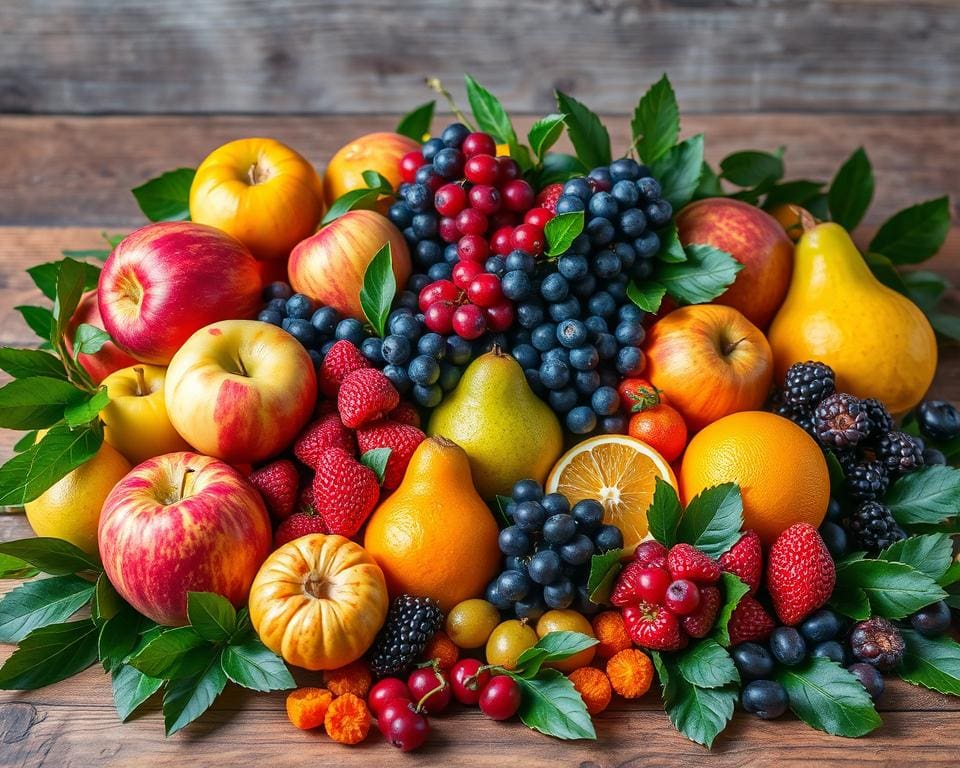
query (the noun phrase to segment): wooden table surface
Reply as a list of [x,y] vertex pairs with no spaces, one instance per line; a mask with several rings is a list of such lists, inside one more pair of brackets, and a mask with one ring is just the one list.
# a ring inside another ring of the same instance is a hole
[[[298,732],[286,722],[282,694],[254,694],[231,687],[207,714],[175,737],[165,740],[158,703],[153,700],[127,725],[120,725],[113,710],[109,678],[94,667],[74,678],[34,692],[0,692],[0,766],[75,768],[101,766],[262,765],[436,765],[610,766],[660,766],[702,762],[710,766],[809,765],[828,760],[851,765],[924,764],[955,765],[960,754],[960,701],[892,680],[879,704],[885,724],[870,736],[856,741],[823,735],[789,716],[768,723],[739,712],[710,753],[674,732],[653,692],[637,703],[617,703],[596,719],[598,742],[563,743],[531,732],[518,723],[494,724],[474,710],[436,719],[428,747],[408,757],[385,745],[378,733],[356,749],[338,747],[321,734]],[[143,222],[127,190],[163,170],[198,163],[209,149],[228,139],[265,134],[291,143],[319,166],[347,139],[368,131],[392,127],[396,118],[108,117],[76,118],[0,116],[0,144],[5,150],[4,184],[0,186],[0,345],[29,345],[32,339],[12,307],[40,299],[23,269],[32,264],[57,258],[62,248],[100,247],[100,231],[123,232]],[[878,187],[866,231],[900,207],[947,192],[957,204],[960,162],[954,146],[960,131],[958,115],[695,115],[684,120],[684,133],[707,131],[708,158],[715,161],[733,149],[788,147],[787,166],[790,177],[827,178],[853,147],[864,145],[873,161]],[[960,351],[956,346],[943,348],[934,393],[960,403]],[[952,229],[946,248],[928,265],[960,284],[960,228]],[[0,515],[0,541],[31,535],[22,515]],[[609,122],[615,148],[626,146],[627,120],[613,117]],[[6,459],[16,435],[5,431],[0,436],[0,459]],[[15,583],[2,582],[0,594]],[[11,648],[1,647],[0,661]],[[517,120],[524,129],[531,120]]]

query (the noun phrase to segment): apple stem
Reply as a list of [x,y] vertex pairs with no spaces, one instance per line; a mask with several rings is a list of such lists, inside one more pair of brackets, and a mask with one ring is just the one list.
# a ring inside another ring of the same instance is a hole
[[724,345],[723,352],[724,356],[728,356],[743,342],[747,340],[746,337],[743,337],[734,342],[728,342]]
[[804,233],[816,227],[817,221],[815,217],[810,212],[803,208],[799,208],[799,217],[801,228]]
[[185,497],[186,487],[189,476],[196,471],[192,468],[187,468],[184,472],[181,480],[180,489],[179,495],[181,500]]
[[257,185],[266,181],[270,178],[271,175],[268,169],[262,167],[259,160],[249,166],[247,174],[248,179],[251,185]]
[[145,383],[144,369],[138,366],[133,369],[136,375],[137,388],[136,392],[137,396],[143,396],[147,394],[146,381]]

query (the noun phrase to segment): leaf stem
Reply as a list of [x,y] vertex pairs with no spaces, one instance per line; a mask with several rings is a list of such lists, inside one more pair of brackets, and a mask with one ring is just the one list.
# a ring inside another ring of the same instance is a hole
[[428,77],[424,79],[427,87],[443,97],[447,102],[456,118],[472,131],[476,130],[472,124],[458,107],[449,91],[445,89],[440,79],[435,77]]

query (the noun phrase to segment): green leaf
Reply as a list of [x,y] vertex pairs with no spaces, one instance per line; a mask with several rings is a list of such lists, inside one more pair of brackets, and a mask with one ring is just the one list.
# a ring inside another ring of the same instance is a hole
[[0,690],[33,690],[65,679],[87,668],[97,660],[97,630],[90,618],[67,623],[50,625],[33,630],[19,644],[17,648],[0,668]]
[[621,559],[624,554],[624,550],[619,548],[600,554],[592,555],[590,570],[588,577],[587,592],[591,602],[599,605],[608,603],[610,594],[616,577],[621,569]]
[[934,638],[926,637],[911,629],[902,628],[901,632],[906,646],[902,664],[899,673],[903,680],[947,695],[960,696],[960,646],[947,635]]
[[852,230],[859,224],[869,207],[874,191],[874,180],[871,165],[866,153],[862,147],[856,150],[841,167],[832,181],[828,193],[828,204],[832,220],[848,230]]
[[65,257],[60,263],[56,285],[56,297],[54,304],[53,315],[55,319],[54,336],[51,341],[60,338],[64,333],[81,299],[87,284],[90,265]]
[[937,533],[925,535],[915,536],[896,542],[879,553],[878,559],[903,563],[928,576],[937,582],[944,576],[951,564],[953,553],[952,539],[945,534]]
[[103,431],[98,423],[72,430],[67,425],[56,425],[49,430],[41,441],[13,457],[0,468],[0,506],[7,505],[20,506],[35,499],[63,477],[95,455],[103,442]]
[[733,483],[725,483],[704,490],[689,502],[680,521],[677,531],[677,540],[693,545],[709,556],[716,558],[728,550],[740,537],[740,533],[743,523],[743,506],[739,487]]
[[125,722],[133,713],[136,709],[161,688],[164,683],[162,679],[149,677],[129,665],[124,665],[113,671],[112,676],[112,684],[114,704],[121,722]]
[[50,341],[52,337],[55,324],[53,313],[48,308],[27,305],[15,306],[15,310],[20,313],[28,327],[40,338],[46,341]]
[[686,650],[677,655],[677,668],[682,677],[690,684],[702,688],[718,688],[734,683],[739,683],[740,679],[737,669],[727,651],[713,639],[706,638],[693,644]]
[[104,262],[109,256],[111,252],[109,249],[65,249],[61,251],[62,256],[78,259],[94,258]]
[[749,593],[749,586],[734,574],[727,572],[722,572],[721,580],[723,587],[724,599],[712,632],[713,639],[723,647],[728,647],[731,642],[728,627],[732,614],[744,596]]
[[725,195],[719,176],[705,160],[701,167],[701,172],[699,181],[697,187],[694,192],[693,199],[701,199],[711,197],[719,197]]
[[99,629],[98,646],[98,654],[105,671],[112,672],[120,666],[137,645],[141,623],[141,616],[134,611],[129,605],[125,605],[118,613],[105,621]]
[[112,341],[109,335],[106,331],[89,324],[81,323],[76,329],[74,337],[74,355],[75,359],[79,354],[86,354],[90,355],[95,354],[100,351],[107,342]]
[[229,641],[230,644],[241,644],[250,638],[254,637],[254,633],[251,622],[248,608],[245,606],[238,611],[237,618],[237,625],[235,630]]
[[55,356],[44,351],[29,349],[6,348],[0,348],[0,370],[4,370],[14,378],[21,378],[40,377],[66,380],[67,376],[63,363]]
[[236,609],[227,599],[218,594],[210,592],[191,592],[187,592],[187,615],[191,626],[202,639],[215,643],[226,642],[236,629]]
[[544,664],[559,662],[596,645],[598,641],[594,638],[582,633],[573,631],[552,631],[543,636],[535,645],[527,649],[519,656],[514,670],[516,674],[529,678],[537,676]]
[[627,288],[627,295],[633,303],[645,312],[652,314],[658,312],[663,299],[666,294],[666,288],[662,285],[658,283],[650,281],[645,281],[642,286],[637,284],[636,280],[631,280]]
[[870,602],[865,592],[859,588],[847,588],[841,591],[835,588],[827,604],[836,612],[858,621],[867,620],[871,615],[871,609]]
[[369,189],[375,189],[379,191],[383,194],[391,194],[393,191],[392,185],[388,179],[377,171],[373,170],[364,170],[361,174],[364,181]]
[[388,240],[377,252],[365,271],[363,284],[360,291],[360,304],[365,316],[379,337],[384,336],[386,322],[396,291],[396,281],[393,269],[391,245]]
[[801,179],[776,184],[768,192],[764,201],[763,209],[770,210],[780,205],[789,204],[804,206],[812,199],[821,193],[825,183]]
[[542,161],[546,153],[556,142],[562,134],[564,126],[565,116],[558,113],[552,113],[538,120],[531,127],[528,133],[528,139],[530,146],[538,161]]
[[661,183],[664,199],[670,202],[676,212],[690,201],[698,187],[703,169],[703,135],[699,134],[675,145],[650,165],[652,173]]
[[702,688],[691,684],[680,674],[676,660],[656,652],[651,655],[660,678],[663,693],[664,707],[674,727],[687,738],[697,743],[710,747],[718,734],[724,729],[732,717],[739,690],[737,685],[733,684],[718,688]]
[[542,162],[542,168],[537,177],[538,187],[542,188],[553,183],[564,182],[574,177],[586,174],[588,170],[579,159],[569,154],[549,152]]
[[221,667],[218,653],[213,655],[204,669],[195,676],[171,681],[166,688],[163,700],[163,710],[166,735],[169,737],[191,723],[210,707],[226,686],[227,678]]
[[89,570],[100,571],[101,567],[97,561],[74,545],[64,540],[48,537],[35,537],[25,539],[0,542],[0,555],[8,555],[26,563],[47,574],[58,576],[69,575]]
[[363,453],[360,457],[360,462],[374,471],[377,477],[378,483],[382,485],[386,469],[392,450],[389,446],[381,448],[372,449]]
[[133,189],[132,192],[142,212],[151,222],[168,221],[185,221],[190,219],[189,200],[191,187],[196,171],[191,168],[179,168],[160,175]]
[[930,258],[939,250],[946,238],[950,227],[950,204],[947,195],[939,198],[923,202],[899,211],[883,223],[869,244],[868,250],[884,255],[896,264],[915,264]]
[[873,614],[890,619],[900,619],[934,602],[944,599],[946,593],[928,576],[902,563],[865,559],[837,564],[836,572],[836,585],[833,592],[843,594],[860,589],[867,597]]
[[581,697],[571,682],[560,671],[549,669],[541,672],[540,676],[530,679],[512,675],[521,687],[522,697],[518,713],[522,722],[530,728],[546,735],[565,740],[576,739],[596,739],[595,729]]
[[663,264],[657,275],[657,280],[665,287],[667,292],[681,303],[690,304],[706,303],[720,295],[732,284],[743,265],[726,252],[709,245],[699,244],[692,244],[685,247],[688,258],[687,262],[674,264]]
[[22,453],[31,447],[37,440],[38,430],[32,430],[27,432],[14,444],[13,449],[15,453]]
[[779,667],[775,675],[788,693],[791,710],[802,720],[813,728],[834,735],[850,737],[863,736],[880,726],[882,722],[874,707],[869,695],[856,677],[834,662],[824,658],[812,658],[799,667]]
[[432,100],[413,109],[401,118],[396,127],[396,133],[407,137],[421,144],[429,134],[435,108],[435,101]]
[[93,591],[93,584],[74,575],[65,575],[27,582],[9,592],[0,601],[0,642],[18,642],[34,629],[65,621],[90,601]]
[[130,664],[148,676],[169,679],[190,677],[199,673],[207,662],[207,652],[212,646],[191,627],[178,627],[161,633],[129,659]]
[[687,255],[680,241],[677,229],[675,224],[672,221],[668,226],[659,232],[661,245],[656,258],[663,262],[670,263],[679,263],[687,261]]
[[0,554],[0,579],[27,579],[37,575],[40,571],[22,559],[6,554]]
[[15,379],[0,389],[0,427],[18,430],[43,429],[51,426],[63,418],[65,406],[78,404],[87,398],[87,394],[69,382],[59,378],[40,376],[34,376],[29,378]]
[[506,527],[511,525],[512,521],[506,511],[507,506],[513,501],[511,497],[498,494],[496,496],[496,511],[499,517],[500,527]]
[[222,670],[231,681],[246,688],[262,692],[295,688],[296,683],[281,658],[267,648],[257,638],[240,645],[230,645],[224,649],[221,659]]
[[953,561],[947,569],[941,576],[937,578],[937,582],[940,586],[945,587],[953,585],[960,581],[960,561]]
[[960,341],[960,317],[942,312],[936,312],[928,314],[928,319],[935,331],[942,336],[955,340]]
[[[31,277],[34,283],[44,296],[52,301],[56,300],[57,282],[58,276],[63,260],[53,262],[49,262],[33,266],[26,270]],[[83,265],[84,275],[84,292],[92,290],[97,287],[101,270],[98,266],[84,262],[79,262]],[[64,256],[72,259],[76,253],[79,259],[84,257],[83,252],[71,252],[63,251]]]
[[635,108],[631,124],[631,132],[633,145],[642,161],[648,164],[656,160],[674,146],[679,135],[680,125],[679,109],[674,91],[668,78],[665,73],[661,79],[652,85],[642,97]]
[[102,626],[106,621],[114,617],[127,605],[110,582],[105,573],[101,572],[97,580],[91,605],[91,614],[94,621],[98,626]]
[[555,95],[559,111],[564,114],[568,134],[578,159],[588,168],[609,165],[612,160],[612,153],[609,135],[598,116],[578,100],[557,90]]
[[894,482],[883,500],[890,509],[897,522],[904,526],[915,524],[935,524],[957,515],[960,504],[960,469],[946,466],[930,466],[905,475]]
[[925,270],[910,270],[898,274],[909,298],[926,312],[933,310],[950,286],[947,280],[939,274]]
[[827,449],[825,456],[830,480],[831,494],[836,498],[844,498],[846,494],[845,483],[845,473],[841,464],[833,451]]
[[102,387],[95,393],[84,401],[67,407],[64,411],[64,419],[69,427],[78,427],[86,424],[98,418],[101,411],[109,404],[110,400],[106,387]]
[[876,278],[882,283],[888,287],[904,295],[907,295],[907,289],[901,274],[897,270],[895,266],[887,257],[877,253],[865,252],[863,258]]
[[583,231],[585,218],[583,211],[573,211],[556,215],[547,222],[544,229],[547,245],[546,258],[554,259],[566,252],[574,241]]
[[358,209],[373,210],[381,195],[380,189],[361,188],[348,191],[334,201],[321,221],[321,227],[325,226],[346,213],[352,210]]
[[735,185],[742,187],[753,187],[782,178],[784,171],[782,158],[774,154],[752,150],[737,152],[729,155],[720,162],[721,176]]
[[517,144],[517,138],[508,114],[499,100],[489,91],[482,86],[467,73],[465,79],[467,97],[473,115],[480,130],[490,133],[500,143]]
[[658,477],[655,480],[655,490],[651,504],[647,511],[648,527],[650,534],[659,542],[669,548],[678,542],[677,531],[682,515],[682,508],[676,490],[671,485]]

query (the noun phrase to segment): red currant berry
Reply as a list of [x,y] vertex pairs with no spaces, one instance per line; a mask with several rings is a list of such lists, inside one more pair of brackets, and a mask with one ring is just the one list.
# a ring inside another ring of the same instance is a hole
[[490,243],[491,249],[495,254],[505,256],[511,252],[512,248],[512,240],[513,226],[502,226],[495,230],[490,239]]
[[485,313],[488,327],[491,331],[498,332],[505,332],[512,326],[515,316],[515,312],[513,303],[505,299],[496,304],[485,309]]
[[438,301],[427,308],[424,313],[424,324],[431,331],[443,335],[447,335],[451,334],[453,329],[452,322],[453,316],[457,306],[453,301]]
[[664,600],[665,607],[672,612],[679,615],[686,615],[694,612],[700,604],[700,590],[693,582],[685,579],[678,579],[670,584],[667,589]]
[[490,672],[485,670],[478,675],[478,671],[482,665],[479,660],[472,658],[465,658],[456,662],[450,671],[452,692],[457,701],[465,705],[477,705],[482,691],[490,679]]
[[475,277],[466,290],[468,299],[473,303],[481,307],[491,307],[500,302],[503,298],[500,281],[496,275],[484,272]]
[[450,243],[455,242],[460,238],[461,234],[455,218],[443,217],[438,221],[438,234],[445,242]]
[[543,252],[545,241],[544,233],[542,229],[531,224],[524,223],[516,227],[513,234],[512,243],[513,247],[535,255]]
[[410,675],[407,682],[412,698],[422,710],[432,715],[441,713],[450,703],[452,696],[451,686],[446,679],[439,675],[430,667],[414,670]]
[[461,150],[468,158],[476,155],[483,154],[494,156],[496,153],[496,143],[491,135],[481,132],[475,132],[468,135],[464,140],[461,146]]
[[370,690],[367,701],[370,709],[375,717],[379,717],[380,710],[387,702],[397,699],[406,700],[410,700],[410,693],[405,683],[401,679],[388,677],[377,682]]
[[634,550],[634,559],[646,565],[655,566],[660,566],[665,565],[668,552],[665,546],[653,539],[641,542]]
[[452,274],[452,279],[457,287],[466,291],[476,277],[483,272],[483,265],[477,262],[464,260],[459,262],[453,267]]
[[418,297],[418,303],[420,310],[424,312],[433,304],[440,301],[452,301],[458,298],[459,292],[456,286],[450,280],[437,280],[426,285],[421,291]]
[[479,701],[480,710],[493,720],[505,720],[514,716],[519,708],[521,701],[521,690],[518,683],[511,677],[504,675],[497,675],[492,678],[482,691]]
[[480,337],[486,331],[486,319],[481,308],[472,304],[465,304],[458,307],[454,313],[452,322],[453,330],[466,340],[473,340]]
[[424,744],[429,734],[430,729],[428,720],[424,716],[413,711],[408,708],[400,711],[392,718],[388,722],[385,729],[381,726],[384,735],[391,744],[404,752],[415,750]]
[[491,185],[496,184],[498,173],[498,167],[496,158],[491,154],[478,154],[468,159],[465,164],[464,174],[466,179],[476,184]]
[[442,216],[451,217],[455,216],[467,206],[467,194],[463,187],[458,184],[450,183],[442,186],[437,190],[434,199],[434,206],[437,212]]
[[535,199],[535,192],[529,183],[522,179],[515,179],[505,184],[501,189],[503,200],[505,207],[513,211],[520,212],[526,211],[532,207]]
[[470,205],[475,209],[480,211],[486,215],[491,215],[495,213],[500,209],[501,203],[501,196],[499,191],[493,186],[478,184],[471,188],[469,195]]
[[522,174],[520,167],[511,157],[499,157],[497,159],[499,172],[498,173],[498,184],[502,186],[508,182],[520,178]]
[[488,224],[486,216],[480,211],[470,208],[466,208],[457,215],[456,220],[459,231],[463,235],[473,234],[474,235],[481,235],[486,232]]
[[637,573],[636,582],[637,594],[643,601],[657,605],[662,605],[666,591],[671,582],[671,577],[664,568],[645,568]]
[[466,234],[457,241],[457,251],[458,255],[461,260],[471,261],[481,263],[489,256],[489,246],[486,240],[480,234]]
[[415,181],[416,172],[424,163],[424,159],[420,151],[417,150],[406,153],[400,160],[400,169],[401,177],[404,182],[411,183]]
[[553,218],[555,214],[545,208],[539,207],[532,208],[525,213],[524,218],[524,223],[528,223],[541,229],[545,228],[547,222]]

